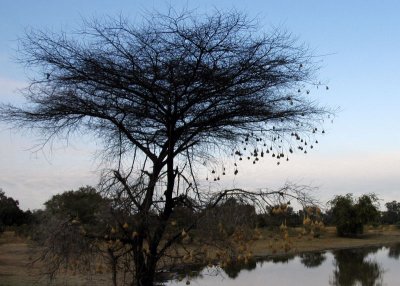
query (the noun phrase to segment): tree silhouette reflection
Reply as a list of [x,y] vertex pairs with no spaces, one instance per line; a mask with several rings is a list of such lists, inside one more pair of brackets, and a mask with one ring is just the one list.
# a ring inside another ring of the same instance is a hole
[[320,266],[326,259],[325,253],[323,252],[313,252],[309,253],[305,253],[298,255],[300,256],[300,260],[303,265],[308,268],[314,268]]
[[224,272],[228,275],[229,278],[233,279],[237,277],[241,270],[246,270],[250,271],[256,269],[257,265],[257,262],[254,260],[250,260],[246,263],[232,263],[227,266],[223,268]]
[[332,251],[335,258],[334,267],[333,278],[330,282],[331,285],[336,286],[351,286],[355,285],[370,286],[378,286],[382,285],[382,278],[383,270],[380,264],[375,261],[370,260],[365,258],[370,254],[376,252],[381,248],[362,248],[358,249],[348,249]]
[[397,260],[399,259],[400,255],[400,243],[396,244],[389,246],[388,256],[391,258],[393,258]]
[[256,269],[258,263],[261,268],[264,262],[271,262],[275,264],[280,263],[284,264],[287,263],[292,260],[297,256],[293,254],[290,255],[282,255],[270,257],[260,258],[256,260],[249,260],[248,263],[232,263],[227,266],[223,268],[224,271],[228,276],[229,277],[233,279],[237,277],[241,270],[246,270],[250,271]]
[[279,263],[283,263],[281,264],[287,263],[292,260],[297,256],[293,254],[290,254],[286,255],[282,255],[270,257],[261,260],[264,262],[271,262],[275,264]]

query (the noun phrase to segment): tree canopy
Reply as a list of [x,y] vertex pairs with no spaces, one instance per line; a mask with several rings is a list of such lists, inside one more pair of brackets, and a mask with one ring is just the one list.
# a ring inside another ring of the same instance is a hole
[[328,111],[307,98],[308,90],[303,89],[305,84],[313,83],[313,73],[315,69],[312,56],[304,46],[300,45],[288,34],[277,31],[267,34],[260,32],[241,14],[235,13],[216,13],[201,20],[191,15],[157,15],[141,26],[134,26],[125,21],[95,22],[88,23],[75,37],[36,31],[27,34],[21,45],[22,62],[29,66],[43,69],[38,78],[33,80],[26,94],[30,104],[22,109],[10,106],[2,108],[4,112],[3,120],[38,128],[48,137],[84,129],[103,139],[108,151],[114,156],[138,147],[155,165],[166,166],[169,155],[177,156],[192,148],[199,151],[211,144],[219,146],[234,145],[243,140],[271,139],[271,134],[282,135],[298,131],[316,132],[314,128]]
[[[43,229],[48,228],[50,222],[57,225],[53,229],[58,229],[60,225],[79,225],[82,232],[89,233],[96,236],[102,236],[107,233],[106,228],[113,224],[115,221],[112,216],[112,203],[93,187],[89,186],[85,186],[75,190],[66,191],[60,194],[55,195],[45,202],[45,209],[42,214],[41,223],[44,223]],[[41,239],[46,239],[45,234]]]
[[84,224],[95,224],[100,222],[98,220],[105,216],[103,215],[109,212],[110,203],[98,193],[96,189],[87,185],[86,187],[82,187],[75,191],[68,191],[55,195],[45,203],[45,211],[49,212],[52,215],[60,216],[68,220],[77,220]]

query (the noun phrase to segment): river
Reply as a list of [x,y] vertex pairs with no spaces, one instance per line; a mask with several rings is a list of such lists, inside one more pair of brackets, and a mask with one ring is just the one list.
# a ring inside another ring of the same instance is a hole
[[307,253],[295,255],[261,259],[242,267],[232,267],[224,270],[218,267],[206,268],[199,271],[193,271],[167,283],[170,286],[187,285],[188,281],[192,285],[204,286],[223,285],[230,286],[249,285],[296,285],[319,286],[323,285],[346,286],[360,285],[365,286],[400,285],[400,244],[387,246],[359,248]]

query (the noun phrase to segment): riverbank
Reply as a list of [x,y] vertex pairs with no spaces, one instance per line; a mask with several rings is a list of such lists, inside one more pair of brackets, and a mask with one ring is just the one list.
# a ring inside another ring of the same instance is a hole
[[[397,243],[400,243],[400,229],[394,226],[384,226],[376,228],[366,228],[365,234],[358,238],[342,238],[336,237],[335,227],[327,227],[325,232],[319,238],[315,238],[309,235],[298,237],[299,229],[290,229],[288,241],[290,245],[289,249],[284,247],[284,241],[277,234],[266,229],[261,229],[261,239],[254,241],[251,245],[251,250],[255,258],[261,258],[277,256],[288,254],[292,255],[300,253],[350,248],[385,245]],[[39,249],[32,247],[27,239],[17,237],[13,232],[6,232],[0,236],[0,285],[5,286],[39,285],[49,285],[48,281],[43,275],[39,264],[31,265],[31,262],[38,253]],[[88,276],[78,274],[59,277],[50,285],[93,285],[110,285],[110,273],[106,271],[101,272],[95,272]]]
[[396,243],[400,243],[400,229],[395,226],[380,226],[376,228],[370,227],[366,227],[363,235],[356,238],[345,238],[337,237],[335,227],[327,227],[318,239],[308,235],[300,237],[296,234],[301,230],[292,229],[289,236],[290,248],[285,250],[281,239],[277,239],[277,235],[272,235],[272,233],[262,229],[261,233],[263,238],[254,242],[251,247],[251,249],[255,257],[263,257],[287,254],[295,254],[307,252],[312,252],[330,250],[351,248],[386,245]]

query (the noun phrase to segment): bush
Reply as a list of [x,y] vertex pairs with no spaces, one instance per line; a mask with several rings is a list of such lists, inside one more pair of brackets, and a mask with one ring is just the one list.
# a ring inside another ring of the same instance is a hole
[[336,227],[337,232],[338,236],[344,237],[349,236],[355,236],[359,235],[363,233],[363,224],[358,222],[352,222],[354,221],[340,224],[339,223]]
[[19,207],[19,202],[11,197],[7,197],[4,192],[0,189],[0,232],[4,231],[6,227],[11,226],[17,226],[25,223],[29,215],[29,211],[27,212],[22,211]]
[[329,202],[332,207],[331,211],[333,216],[333,220],[336,225],[338,236],[350,237],[359,235],[363,233],[363,224],[377,222],[379,218],[378,203],[378,198],[373,194],[364,195],[355,200],[350,193],[344,196],[337,196]]

